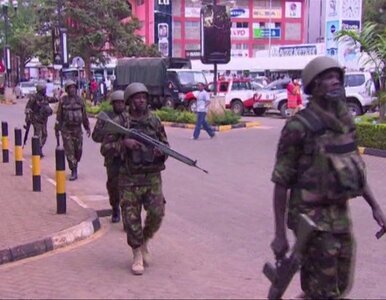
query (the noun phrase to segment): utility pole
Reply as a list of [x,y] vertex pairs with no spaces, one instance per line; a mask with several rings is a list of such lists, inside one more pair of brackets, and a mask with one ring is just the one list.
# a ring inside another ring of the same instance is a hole
[[[61,11],[62,5],[61,0],[57,0],[57,28],[58,30],[53,32],[58,32],[60,36],[60,32],[62,22],[61,17]],[[61,61],[62,67],[59,71],[60,77],[60,82],[62,88],[63,86],[63,71],[62,73],[63,65],[63,61]],[[57,38],[56,36],[55,38]]]

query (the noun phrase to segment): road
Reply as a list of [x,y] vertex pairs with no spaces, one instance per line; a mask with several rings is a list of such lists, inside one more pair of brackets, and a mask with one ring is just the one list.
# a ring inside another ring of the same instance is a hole
[[[172,148],[198,160],[198,164],[209,171],[209,175],[171,159],[167,160],[167,169],[163,174],[165,198],[167,202],[165,219],[161,229],[149,246],[154,260],[143,276],[133,276],[130,272],[131,255],[121,224],[111,224],[108,218],[102,218],[102,230],[90,239],[71,247],[37,257],[10,264],[0,266],[0,298],[218,298],[265,298],[270,283],[260,272],[265,261],[273,259],[269,244],[273,236],[272,197],[273,185],[270,180],[278,138],[284,121],[276,116],[270,115],[264,117],[245,117],[263,123],[260,128],[240,129],[220,133],[212,141],[203,131],[198,141],[190,140],[192,130],[166,127]],[[348,297],[353,298],[386,298],[386,287],[377,283],[386,273],[382,263],[385,257],[386,239],[376,240],[374,235],[378,228],[372,219],[371,212],[362,198],[352,200],[352,212],[357,243],[357,255],[354,285]],[[84,155],[80,164],[79,180],[67,183],[67,193],[89,206],[97,208],[108,207],[105,186],[105,173],[98,146],[85,137]],[[382,207],[386,212],[386,190],[383,174],[384,158],[366,156],[369,180]],[[23,124],[23,100],[12,106],[1,106],[0,121],[7,120],[12,128]],[[49,136],[42,165],[42,174],[54,178],[54,153],[55,141],[53,130],[49,130]],[[293,297],[300,293],[299,281],[296,277],[287,292],[285,297]],[[31,150],[27,147],[24,155],[28,158]],[[48,125],[53,129],[53,116]]]

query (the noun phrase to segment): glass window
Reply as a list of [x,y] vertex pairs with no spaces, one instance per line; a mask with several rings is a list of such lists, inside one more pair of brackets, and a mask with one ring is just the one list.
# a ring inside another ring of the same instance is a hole
[[173,39],[181,39],[181,22],[179,21],[174,21],[173,24]]
[[232,22],[232,27],[235,28],[247,28],[249,27],[249,23],[247,22]]
[[345,78],[345,86],[351,87],[355,87],[363,85],[365,81],[365,76],[360,74],[355,74],[351,75],[346,75]]
[[198,43],[186,43],[185,47],[187,51],[188,50],[200,50],[200,44]]
[[231,47],[233,49],[248,49],[248,44],[242,44],[236,43],[238,44],[232,44]]
[[249,7],[249,0],[237,0],[236,3],[237,7],[240,8],[248,9]]
[[254,0],[253,7],[253,8],[264,9],[270,9],[270,4],[272,8],[279,9],[281,8],[281,0],[271,0],[271,4],[270,3],[270,0]]
[[301,40],[301,23],[288,23],[288,21],[285,25],[285,36],[286,40]]
[[193,71],[178,71],[177,73],[181,84],[183,85],[194,84],[201,82],[206,84],[206,79],[203,73],[198,71],[197,72]]
[[172,49],[173,57],[182,57],[181,50],[181,45],[178,43],[173,43],[172,45]]
[[220,84],[219,91],[220,92],[227,92],[228,90],[229,82],[223,82]]
[[200,39],[200,23],[197,21],[186,21],[185,24],[185,38],[188,39]]
[[181,1],[173,1],[172,6],[172,15],[175,16],[181,16]]

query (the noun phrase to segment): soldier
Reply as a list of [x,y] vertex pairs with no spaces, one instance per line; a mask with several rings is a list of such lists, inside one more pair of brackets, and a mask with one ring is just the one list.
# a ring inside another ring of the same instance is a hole
[[[371,207],[374,219],[381,226],[386,226],[386,220],[366,181],[365,166],[357,148],[355,126],[345,102],[345,92],[343,84],[344,73],[341,67],[334,59],[327,57],[317,57],[307,64],[302,74],[305,94],[311,95],[308,107],[289,119],[282,131],[278,146],[272,180],[275,184],[274,191],[275,237],[271,245],[277,259],[282,258],[288,250],[285,223],[287,207],[287,226],[296,233],[298,219],[300,214],[305,214],[314,221],[318,228],[309,241],[305,251],[301,269],[301,287],[306,298],[316,299],[341,297],[349,288],[353,257],[353,239],[348,208],[348,199],[361,195]],[[287,200],[287,190],[291,191]]]
[[66,94],[63,95],[59,102],[55,127],[55,131],[57,132],[61,131],[64,149],[71,173],[69,180],[72,181],[77,179],[78,175],[77,167],[82,155],[82,147],[83,139],[82,124],[86,131],[88,137],[90,137],[90,127],[88,117],[87,117],[85,105],[83,101],[77,94],[76,83],[72,80],[68,80],[65,84],[65,90]]
[[[124,172],[120,174],[121,201],[122,217],[125,230],[127,234],[127,241],[133,252],[133,261],[131,271],[136,275],[141,275],[144,271],[144,263],[146,267],[149,263],[148,242],[160,227],[164,215],[165,207],[165,201],[162,189],[161,171],[165,169],[165,161],[167,157],[160,151],[156,148],[146,146],[134,139],[127,137],[122,141],[120,149],[124,162]],[[149,93],[145,85],[141,83],[131,83],[125,90],[125,100],[129,107],[130,120],[129,125],[129,129],[135,129],[167,145],[168,145],[166,133],[161,122],[148,108],[148,101]],[[142,205],[147,213],[143,228],[141,221],[141,213]]]
[[[104,164],[107,172],[107,180],[106,187],[108,192],[110,204],[112,208],[112,223],[118,223],[120,220],[119,197],[119,190],[118,186],[119,180],[118,181],[119,170],[123,162],[118,148],[114,147],[115,143],[119,143],[122,142],[121,136],[118,134],[105,133],[103,129],[104,125],[104,121],[98,119],[92,134],[92,139],[98,143],[102,143],[100,151],[105,158]],[[111,94],[110,99],[113,107],[113,111],[108,113],[109,117],[115,122],[125,127],[128,127],[128,115],[125,109],[124,91],[115,91]]]
[[52,115],[53,111],[49,105],[49,103],[54,103],[59,101],[55,98],[46,96],[46,85],[43,83],[38,83],[36,87],[36,94],[32,95],[26,104],[25,113],[26,116],[25,119],[26,124],[32,124],[34,129],[34,135],[39,137],[40,143],[40,156],[44,157],[42,149],[46,142],[47,138],[47,127],[48,117]]

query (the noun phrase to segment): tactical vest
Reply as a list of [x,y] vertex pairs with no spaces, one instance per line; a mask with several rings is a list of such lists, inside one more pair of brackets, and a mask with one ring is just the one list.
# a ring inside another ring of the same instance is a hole
[[32,108],[33,114],[33,118],[34,122],[40,123],[44,123],[47,122],[48,117],[52,115],[53,111],[49,105],[49,103],[45,96],[35,95],[35,100],[34,104]]
[[[159,172],[165,169],[164,159],[154,157],[154,147],[146,145],[140,150],[129,151],[129,155],[126,161],[126,163],[129,173],[133,174],[154,173]],[[157,134],[158,126],[158,121],[155,116],[150,113],[150,115],[142,120],[129,120],[129,128],[134,129],[153,138],[158,140]]]
[[83,116],[82,112],[83,106],[81,102],[82,101],[79,97],[74,97],[64,96],[63,101],[63,118],[64,126],[68,126],[72,127],[81,125],[83,120]]
[[296,187],[301,189],[303,201],[317,204],[338,201],[345,201],[349,199],[363,194],[363,190],[366,185],[366,174],[364,161],[362,159],[357,148],[355,136],[355,130],[345,133],[340,133],[330,130],[317,115],[311,109],[304,109],[293,117],[298,120],[308,129],[303,150],[303,155],[300,159],[300,165],[304,166],[298,170],[298,175]]

